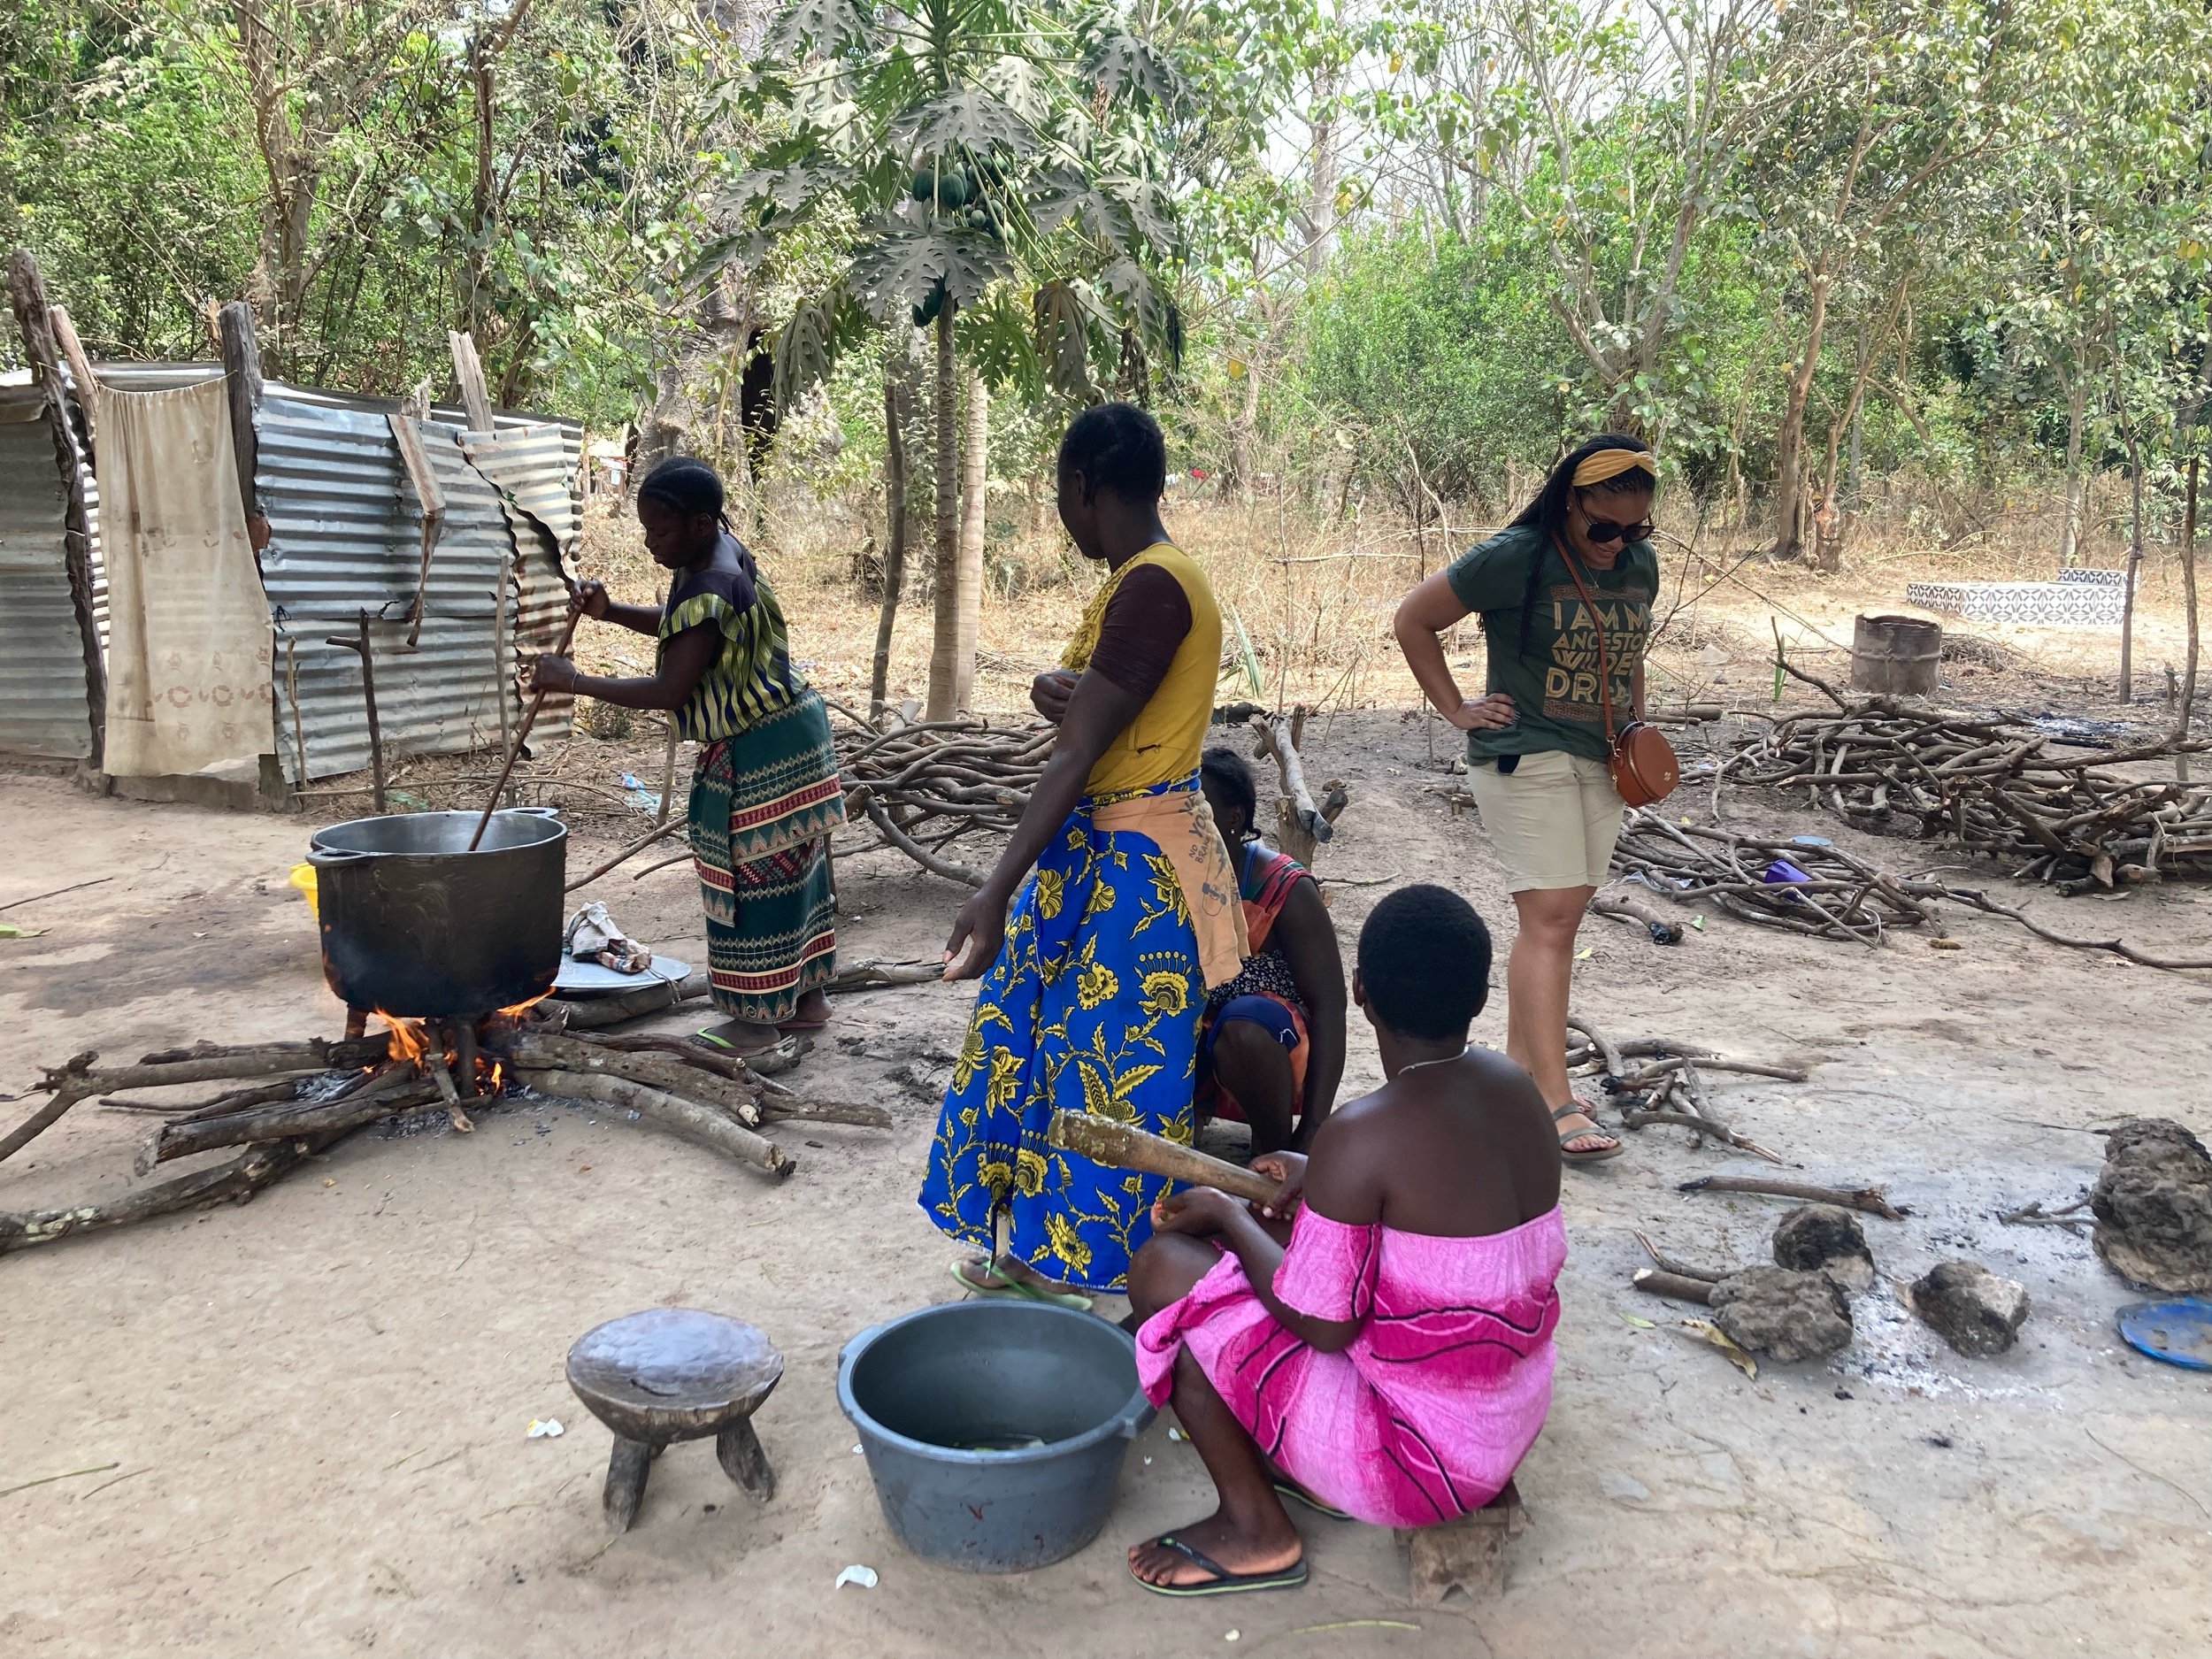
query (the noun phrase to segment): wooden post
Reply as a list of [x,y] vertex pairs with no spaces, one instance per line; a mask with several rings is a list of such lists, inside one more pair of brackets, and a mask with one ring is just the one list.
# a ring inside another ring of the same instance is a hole
[[418,585],[410,616],[410,626],[406,642],[411,650],[417,646],[425,611],[427,578],[446,509],[445,500],[414,419],[402,411],[387,416],[405,472],[418,496],[423,520]]
[[[28,250],[17,249],[9,266],[9,295],[24,339],[27,355],[47,394],[57,467],[65,488],[64,552],[65,570],[84,661],[90,750],[88,764],[96,773],[103,769],[107,688],[105,665],[94,611],[89,518],[75,445],[72,438],[59,357],[41,273]],[[79,387],[79,402],[88,406],[95,388],[89,384]]]
[[494,430],[494,415],[476,347],[472,335],[461,331],[449,331],[449,342],[458,389],[471,430],[489,434]]
[[267,524],[258,500],[257,485],[257,448],[254,418],[262,399],[264,387],[250,307],[243,301],[234,301],[223,306],[219,317],[223,362],[226,373],[234,448],[241,494],[257,551],[267,542]]
[[65,308],[57,305],[48,307],[50,324],[61,353],[69,366],[80,409],[83,414],[88,462],[96,448],[96,411],[95,405],[96,378],[92,368]]
[[373,805],[377,814],[383,815],[387,810],[386,780],[380,739],[380,727],[374,688],[373,655],[368,613],[365,608],[358,612],[358,637],[333,636],[326,639],[326,644],[357,652],[361,661],[372,769]]
[[2142,525],[2142,463],[2139,442],[2131,428],[2128,436],[2132,495],[2130,549],[2124,569],[2121,649],[2117,701],[2124,704],[2132,703],[2132,627],[2137,585],[2143,556]]

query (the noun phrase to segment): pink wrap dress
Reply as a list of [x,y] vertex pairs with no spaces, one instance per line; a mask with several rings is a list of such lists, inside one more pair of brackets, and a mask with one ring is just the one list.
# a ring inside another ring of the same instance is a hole
[[1503,1488],[1537,1437],[1548,1413],[1555,1356],[1552,1337],[1561,1312],[1555,1283],[1566,1258],[1563,1224],[1557,1207],[1508,1233],[1453,1239],[1337,1222],[1302,1207],[1272,1286],[1279,1302],[1316,1319],[1361,1322],[1351,1344],[1335,1354],[1315,1350],[1272,1317],[1252,1288],[1236,1256],[1227,1252],[1187,1295],[1147,1321],[1138,1337],[1139,1379],[1156,1405],[1167,1400],[1177,1350],[1187,1348],[1236,1417],[1275,1464],[1316,1495],[1366,1523],[1413,1527],[1448,1521],[1483,1507]]

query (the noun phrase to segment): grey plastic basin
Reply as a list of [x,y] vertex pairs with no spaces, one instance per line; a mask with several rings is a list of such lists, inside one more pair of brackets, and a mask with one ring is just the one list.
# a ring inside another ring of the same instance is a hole
[[902,1544],[922,1558],[978,1573],[1025,1571],[1063,1559],[1092,1540],[1104,1525],[1127,1445],[1155,1415],[1138,1386],[1133,1339],[1125,1332],[1088,1315],[1037,1303],[986,1300],[932,1306],[860,1333],[843,1350],[839,1376],[840,1405],[856,1425],[887,1522]]

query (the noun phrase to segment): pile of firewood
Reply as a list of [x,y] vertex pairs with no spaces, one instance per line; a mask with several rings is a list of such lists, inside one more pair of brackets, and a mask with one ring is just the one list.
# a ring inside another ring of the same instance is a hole
[[1716,792],[1726,782],[1807,791],[1809,803],[1828,808],[1853,826],[1879,833],[1914,835],[1967,852],[2022,863],[2016,875],[2088,887],[2184,876],[2212,879],[2212,787],[2127,777],[2116,768],[2205,750],[2207,741],[2171,739],[2084,755],[2054,754],[2055,734],[2010,718],[1977,720],[1879,697],[1851,697],[1801,672],[1797,676],[1821,688],[1836,706],[1782,716],[1719,763],[1711,778]]
[[982,720],[956,719],[904,725],[880,733],[864,726],[845,727],[836,736],[849,818],[868,819],[881,838],[877,844],[893,846],[933,873],[979,887],[984,874],[943,855],[945,849],[963,837],[979,833],[1010,833],[1050,752],[1057,728],[1042,723],[1021,727],[995,727]]
[[[355,1131],[380,1120],[426,1111],[442,1113],[462,1133],[474,1129],[468,1112],[522,1091],[556,1101],[601,1102],[733,1157],[779,1180],[793,1172],[796,1161],[761,1132],[783,1121],[891,1126],[881,1107],[807,1100],[733,1056],[687,1037],[568,1033],[561,1013],[490,1016],[457,1041],[451,1029],[403,1021],[356,1039],[170,1050],[145,1056],[134,1065],[101,1069],[89,1051],[47,1071],[35,1089],[50,1098],[0,1143],[3,1160],[85,1100],[160,1117],[134,1160],[141,1177],[177,1158],[238,1147],[238,1156],[112,1201],[0,1215],[0,1254],[225,1200],[240,1202]],[[219,1081],[234,1086],[210,1101],[182,1106],[119,1098],[142,1091]]]
[[[1728,830],[1673,822],[1658,811],[1631,808],[1613,852],[1614,873],[1683,905],[1706,903],[1747,922],[1821,938],[1879,945],[1893,929],[1916,929],[1941,946],[1952,945],[1939,905],[1947,902],[2015,922],[2047,941],[2073,949],[2105,951],[2145,966],[2170,970],[2212,969],[2212,956],[2176,959],[2151,956],[2116,938],[2085,938],[2060,933],[1982,889],[1924,875],[1896,875],[1833,845],[1802,837],[1784,840],[1738,834]],[[1593,900],[1593,910],[1601,910],[1618,896],[1610,889]]]

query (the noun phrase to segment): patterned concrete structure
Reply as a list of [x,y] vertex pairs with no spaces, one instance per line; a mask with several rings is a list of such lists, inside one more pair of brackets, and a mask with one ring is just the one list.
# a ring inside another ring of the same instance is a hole
[[2076,568],[2061,572],[2055,581],[2034,583],[1916,582],[1908,585],[1907,602],[1916,606],[1977,621],[2062,626],[2117,627],[2121,622],[2125,594],[2125,571]]

